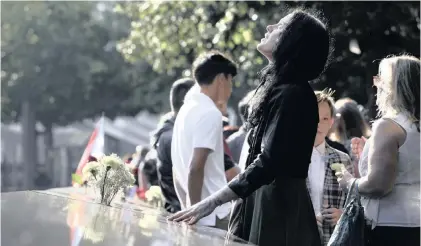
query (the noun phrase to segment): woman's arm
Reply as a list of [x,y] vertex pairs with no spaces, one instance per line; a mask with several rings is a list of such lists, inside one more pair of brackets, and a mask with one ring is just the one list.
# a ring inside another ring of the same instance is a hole
[[308,127],[314,127],[314,136],[316,133],[316,124],[312,125],[309,121],[309,114],[305,114],[308,110],[301,101],[301,91],[293,88],[272,103],[272,108],[269,114],[269,124],[266,128],[263,137],[261,147],[261,152],[253,162],[247,167],[245,171],[237,176],[229,183],[229,187],[241,198],[247,197],[257,189],[264,185],[270,184],[280,172],[288,172],[286,164],[293,160],[297,160],[295,154],[299,146],[294,143],[297,138],[297,132],[302,131],[299,126],[304,125]]
[[380,197],[385,195],[392,190],[396,176],[396,167],[398,160],[398,154],[399,148],[405,140],[406,134],[402,128],[391,120],[381,119],[375,124],[373,131],[369,148],[368,159],[368,175],[358,179],[358,190],[361,195],[369,197]]

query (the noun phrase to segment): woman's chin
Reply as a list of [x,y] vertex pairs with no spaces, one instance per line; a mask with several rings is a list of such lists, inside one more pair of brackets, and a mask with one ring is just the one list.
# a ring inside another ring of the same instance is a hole
[[262,43],[262,42],[257,45],[257,50],[270,61],[272,60],[272,51],[266,47],[265,43]]
[[262,53],[262,51],[263,53],[265,49],[266,51],[265,46],[264,40],[262,40],[257,46],[257,50]]

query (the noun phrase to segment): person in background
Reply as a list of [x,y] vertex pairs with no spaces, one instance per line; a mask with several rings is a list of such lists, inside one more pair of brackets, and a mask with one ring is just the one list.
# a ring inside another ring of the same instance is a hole
[[[173,135],[173,141],[171,147],[171,155],[173,163],[173,174],[176,191],[183,208],[188,208],[205,199],[227,185],[227,181],[224,170],[224,154],[222,126],[222,113],[216,104],[220,101],[227,102],[231,94],[232,88],[232,81],[238,72],[235,63],[220,52],[213,51],[200,55],[193,64],[193,74],[196,82],[199,86],[199,92],[192,92],[186,99],[177,116],[174,126]],[[230,204],[225,204],[200,220],[199,224],[227,230]]]
[[260,83],[252,100],[252,109],[247,121],[251,128],[247,142],[250,147],[245,165],[246,169],[227,185],[199,203],[168,218],[172,221],[185,221],[189,224],[193,224],[228,202],[236,200],[230,220],[229,233],[260,246],[317,246],[321,244],[316,218],[307,189],[306,181],[319,119],[317,99],[309,82],[319,77],[325,68],[331,52],[331,41],[328,28],[321,19],[305,10],[296,9],[276,23],[267,27],[267,32],[256,48],[268,59],[269,63],[261,72]]
[[[134,166],[132,165],[132,161],[133,159],[131,154],[126,154],[123,158],[124,163],[127,165],[132,173],[134,172]],[[126,199],[126,197],[130,197],[131,194],[130,193],[132,188],[130,187],[126,187],[123,192],[124,192],[124,196],[121,197],[122,201],[125,201]],[[135,175],[134,175],[135,177],[137,176]],[[135,183],[134,185],[136,185]],[[135,179],[136,181],[136,178]]]
[[223,116],[222,125],[223,123],[223,135],[224,157],[224,166],[226,178],[229,183],[234,177],[240,173],[240,169],[239,168],[233,160],[232,157],[232,153],[226,141],[228,128],[229,130],[233,126],[229,126],[229,123],[227,107],[227,102],[226,102],[221,101],[216,104],[218,108],[221,112]]
[[133,158],[131,162],[131,166],[133,167],[133,171],[135,179],[136,193],[138,198],[141,199],[145,199],[144,195],[147,189],[146,178],[145,179],[142,169],[143,171],[144,160],[146,156],[149,151],[149,147],[138,145],[140,146],[136,146],[136,152],[132,155]]
[[359,177],[358,163],[358,159],[351,152],[351,139],[355,137],[363,138],[367,138],[370,136],[371,132],[370,126],[369,126],[359,108],[357,102],[348,98],[338,100],[335,104],[336,112],[336,123],[332,129],[329,138],[334,141],[338,142],[344,145],[350,155],[353,162],[356,177]]
[[341,163],[352,174],[354,174],[354,168],[348,155],[331,147],[325,140],[330,128],[333,125],[335,112],[334,103],[332,96],[333,91],[325,89],[325,90],[315,92],[317,98],[319,111],[319,122],[312,155],[308,173],[307,184],[320,232],[321,240],[323,245],[327,245],[335,227],[339,219],[342,214],[342,210],[346,199],[346,193],[341,189],[331,165],[335,163]]
[[364,108],[365,107],[359,104],[354,100],[348,97],[345,97],[340,99],[335,103],[335,107],[337,108],[341,108],[344,104],[349,103],[353,103],[357,104],[357,107],[360,112],[363,116],[363,117],[367,123],[368,122],[370,121],[368,113],[368,109]]
[[144,146],[140,146],[140,145],[136,147],[136,152],[132,155],[132,159],[131,163],[133,167],[133,172],[135,179],[135,186],[139,187],[139,171],[141,171],[143,167],[140,165],[142,165],[147,154],[150,150],[150,148]]
[[355,182],[356,191],[361,195],[361,202],[363,206],[367,224],[366,231],[364,235],[367,240],[366,246],[420,246],[420,240],[420,107],[420,59],[412,56],[404,55],[400,56],[390,56],[380,62],[378,75],[373,77],[374,84],[377,88],[377,97],[376,101],[380,118],[374,122],[371,138],[366,141],[362,138],[355,138],[351,140],[352,152],[360,158],[359,165],[361,178],[355,178],[346,169],[336,173],[339,183],[343,189],[349,189],[351,184]]
[[240,127],[236,126],[232,126],[228,125],[229,126],[225,126],[223,129],[224,138],[227,139],[233,134],[239,131]]
[[[348,155],[350,155],[350,153],[346,147],[342,144],[339,142],[331,140],[328,136],[326,136],[325,141],[332,147],[347,154]],[[338,123],[337,117],[335,114],[335,119],[333,125],[331,129],[337,127],[338,124],[344,124],[343,121],[339,122]]]
[[227,102],[223,101],[220,101],[216,103],[217,108],[219,109],[222,114],[223,123],[223,127],[229,126],[229,115],[228,113]]
[[129,166],[129,167],[133,172],[134,167],[133,169],[132,163],[133,159],[133,154],[126,154],[123,158],[124,163]]
[[246,131],[246,124],[249,112],[249,104],[252,97],[255,92],[251,90],[239,103],[238,108],[240,117],[242,121],[242,125],[237,132],[233,134],[227,139],[227,143],[229,148],[231,151],[233,160],[237,163],[239,163],[241,153],[247,132]]
[[157,164],[157,153],[156,149],[152,148],[147,154],[145,157],[142,171],[146,179],[146,183],[148,184],[148,188],[151,186],[155,186],[159,185],[158,179]]
[[[87,162],[87,163],[92,162],[97,162],[98,160],[97,158],[91,155],[89,155]],[[86,188],[88,184],[88,181],[84,180],[82,184],[82,186]]]
[[[223,136],[224,158],[224,165],[225,175],[228,182],[232,180],[235,176],[239,174],[241,170],[240,169],[233,160],[231,152],[227,144],[225,135],[226,133],[227,132],[223,131]],[[222,124],[224,127],[229,127],[229,124],[227,108],[227,103],[223,101],[220,101],[216,103],[217,108],[219,109],[222,115]],[[200,86],[196,85],[191,88],[191,90],[187,93],[186,98],[186,102],[192,96],[198,93],[200,93]]]
[[371,130],[369,125],[366,121],[358,106],[358,102],[348,98],[338,100],[335,104],[337,114],[336,115],[338,124],[332,130],[329,137],[333,140],[343,144],[349,152],[351,150],[350,145],[350,140],[355,137],[363,137],[368,138],[371,134]]
[[180,109],[184,102],[184,99],[187,93],[194,85],[194,80],[190,78],[185,78],[174,81],[170,91],[170,97],[171,112],[167,114],[163,117],[163,124],[158,127],[152,138],[152,145],[157,154],[157,166],[158,182],[165,200],[164,209],[172,214],[181,210],[181,206],[174,187],[173,174],[172,168],[173,168],[171,153],[171,147],[174,124],[175,120]]
[[[222,101],[217,103],[217,106],[220,110],[223,116],[223,129],[224,139],[227,139],[229,136],[237,131],[238,131],[238,127],[234,126],[231,126],[229,120],[229,116],[227,108],[227,102],[222,102]],[[225,152],[230,152],[229,150]],[[227,154],[231,155],[230,153]]]
[[228,148],[225,141],[224,142],[224,165],[225,175],[228,182],[229,182],[238,175],[241,171],[237,165],[233,160],[231,156],[226,152],[225,148]]

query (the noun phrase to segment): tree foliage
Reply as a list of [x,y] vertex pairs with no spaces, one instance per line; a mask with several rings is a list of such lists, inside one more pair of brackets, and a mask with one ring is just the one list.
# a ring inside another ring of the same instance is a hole
[[125,16],[115,14],[112,10],[112,5],[108,3],[84,2],[2,2],[2,73],[2,112],[3,120],[16,120],[20,113],[20,105],[25,99],[35,106],[36,120],[46,125],[59,124],[64,125],[88,117],[99,115],[103,112],[108,116],[112,117],[117,114],[132,113],[139,109],[139,105],[133,105],[131,98],[133,91],[139,84],[134,66],[127,63],[116,49],[116,43],[128,34],[129,22]]
[[[336,97],[350,96],[363,104],[368,104],[373,97],[371,77],[377,73],[377,61],[389,54],[407,52],[419,56],[420,2],[283,2],[279,1],[271,2],[260,1],[252,2],[224,2],[148,1],[121,3],[116,11],[124,13],[132,19],[130,36],[120,43],[119,49],[129,61],[145,60],[152,65],[155,71],[181,77],[181,71],[190,69],[193,59],[201,52],[212,49],[216,49],[229,53],[239,64],[244,76],[236,79],[237,89],[232,96],[237,100],[243,96],[245,91],[254,88],[258,72],[266,62],[257,52],[255,47],[266,31],[265,26],[276,22],[285,15],[287,8],[298,6],[318,10],[324,13],[335,41],[334,59],[319,83],[314,86],[318,90],[328,86],[336,90]],[[360,53],[350,50],[350,45],[354,42],[359,45]],[[170,87],[168,83],[162,87]]]

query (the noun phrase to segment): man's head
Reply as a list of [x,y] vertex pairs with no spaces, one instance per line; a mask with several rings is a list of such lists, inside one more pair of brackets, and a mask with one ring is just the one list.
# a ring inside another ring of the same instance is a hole
[[170,94],[170,98],[171,108],[174,113],[177,113],[180,109],[184,102],[184,100],[185,96],[190,89],[194,84],[194,80],[190,78],[184,78],[182,79],[176,80],[173,84],[171,88]]
[[193,64],[193,75],[196,81],[200,86],[202,90],[216,102],[222,101],[227,102],[231,94],[232,90],[232,79],[236,76],[237,72],[236,64],[231,60],[221,53],[216,51],[212,51],[204,54],[198,57]]
[[241,119],[243,123],[244,124],[247,120],[249,113],[250,105],[249,105],[252,98],[255,92],[254,90],[246,94],[246,96],[239,102],[238,107],[239,112]]
[[334,116],[335,112],[334,103],[332,96],[334,92],[330,89],[325,89],[322,91],[315,91],[318,103],[319,113],[319,122],[314,146],[321,144],[324,140],[333,124],[334,120]]

